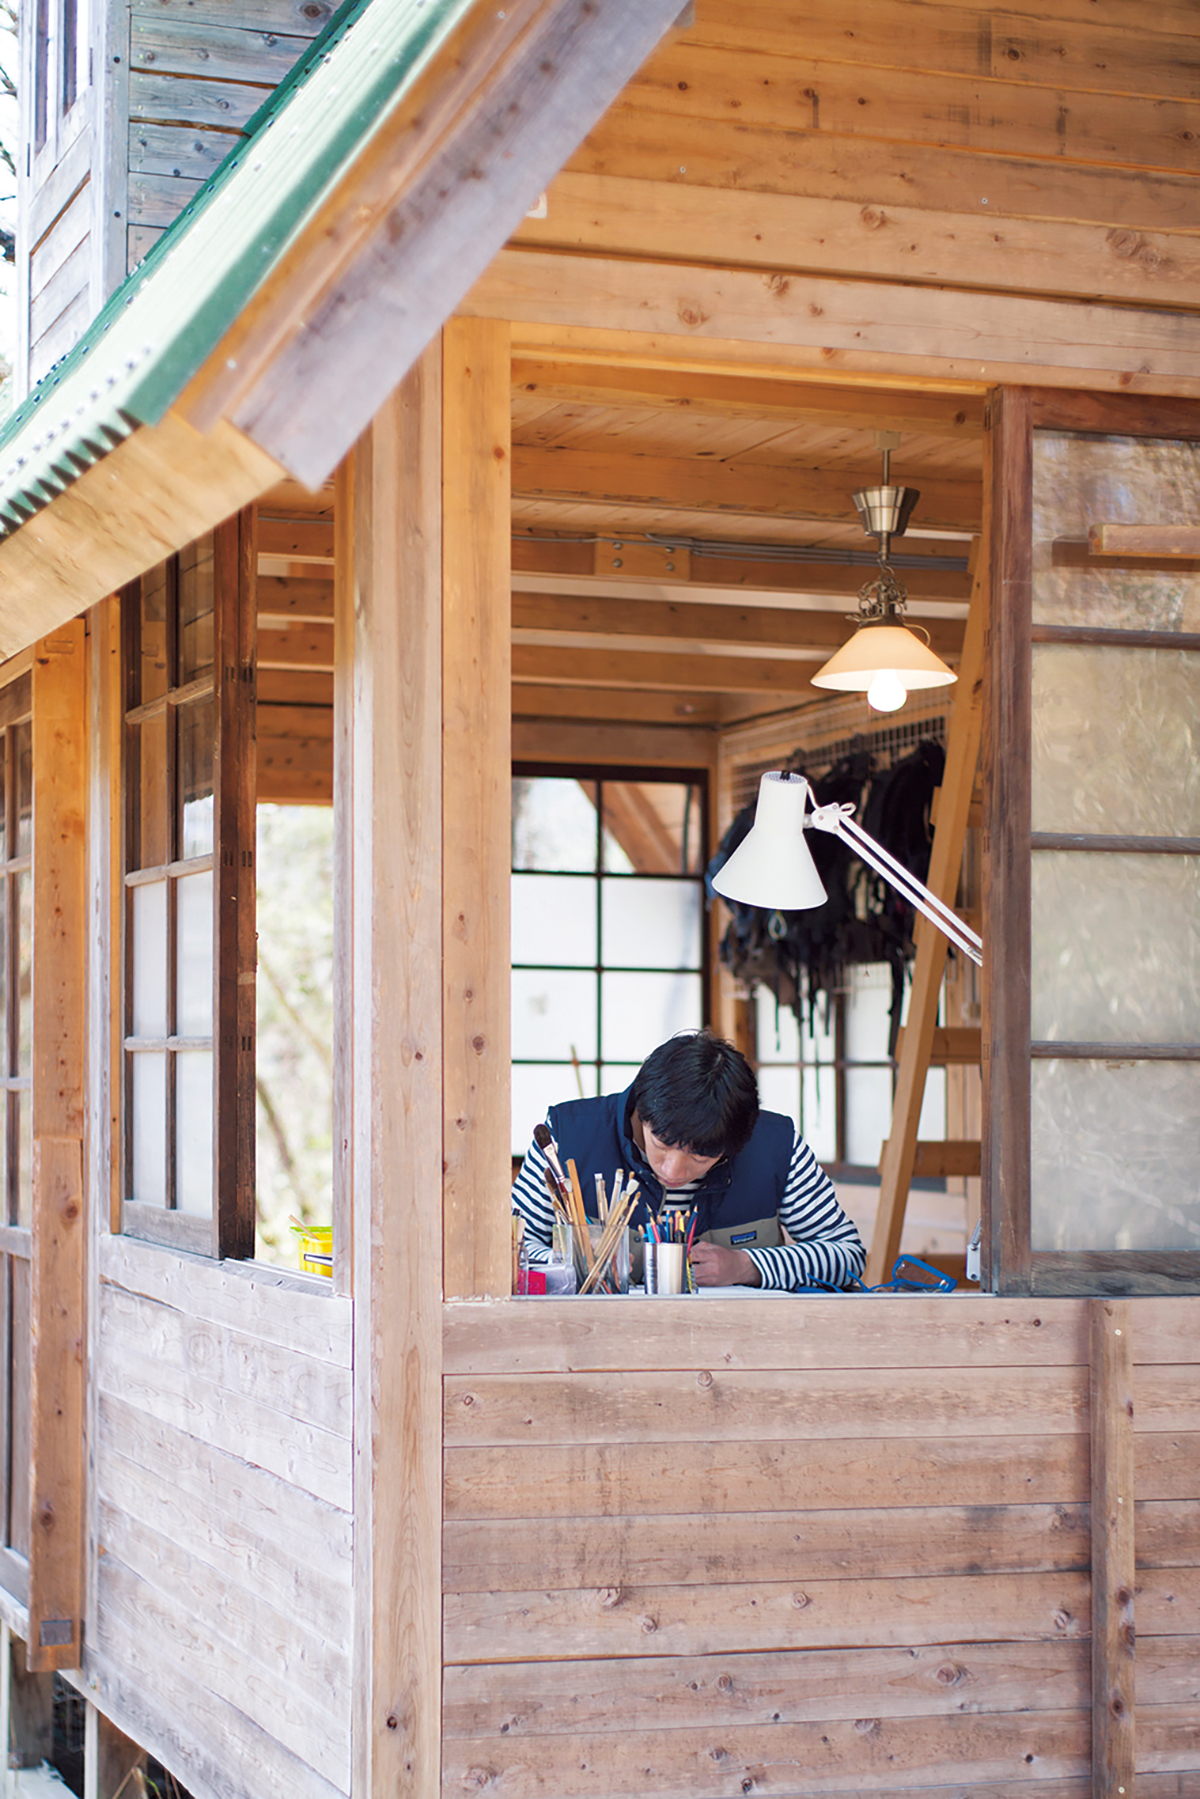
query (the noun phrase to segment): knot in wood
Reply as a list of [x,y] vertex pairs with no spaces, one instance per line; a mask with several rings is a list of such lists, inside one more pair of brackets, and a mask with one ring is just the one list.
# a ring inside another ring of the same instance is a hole
[[874,230],[881,228],[886,222],[886,212],[881,208],[868,205],[861,208],[860,213],[860,220],[867,229]]
[[872,1718],[855,1719],[854,1729],[857,1734],[865,1736],[879,1731],[880,1723],[878,1719]]
[[399,1720],[396,1714],[390,1712],[386,1719],[386,1726],[389,1731],[396,1731],[399,1727]]
[[486,1047],[486,1039],[482,1034],[478,1034],[471,1039],[472,1047],[477,1054],[482,1054]]
[[726,1673],[719,1676],[716,1684],[719,1691],[726,1693],[732,1690],[733,1684],[732,1677]]
[[1072,1628],[1073,1620],[1071,1614],[1064,1609],[1059,1609],[1053,1615],[1052,1623],[1057,1630],[1065,1632]]
[[940,1665],[936,1671],[935,1678],[938,1683],[947,1686],[956,1685],[966,1678],[967,1670],[960,1665],[953,1662],[947,1661]]
[[598,1602],[602,1608],[612,1608],[619,1604],[621,1599],[621,1590],[619,1586],[610,1586],[598,1591]]
[[493,1771],[489,1769],[480,1767],[472,1767],[463,1774],[462,1781],[463,1787],[469,1790],[477,1790],[481,1789],[490,1783],[494,1777]]
[[681,323],[691,328],[698,328],[707,322],[708,316],[701,307],[681,304],[678,309],[677,315]]
[[469,1407],[474,1405],[475,1401],[473,1394],[469,1393],[462,1394],[461,1402],[464,1407]]
[[745,1794],[750,1793],[753,1789],[753,1781],[751,1777],[747,1776],[741,1781],[741,1791]]
[[640,1621],[641,1629],[645,1634],[654,1634],[658,1628],[658,1620],[649,1615],[645,1615]]
[[810,1598],[807,1594],[802,1591],[798,1590],[793,1592],[791,1602],[794,1608],[799,1609],[804,1609],[811,1603]]
[[773,273],[765,279],[765,285],[768,292],[779,297],[786,295],[790,288],[790,280],[786,277],[779,273]]
[[1142,240],[1136,231],[1125,229],[1113,229],[1107,235],[1108,245],[1115,255],[1124,258],[1131,258],[1136,255],[1140,247]]
[[711,1389],[713,1385],[713,1376],[711,1372],[707,1371],[700,1371],[697,1375],[697,1385],[702,1389]]
[[723,1761],[727,1756],[727,1750],[721,1746],[714,1746],[709,1752],[710,1759],[718,1763]]

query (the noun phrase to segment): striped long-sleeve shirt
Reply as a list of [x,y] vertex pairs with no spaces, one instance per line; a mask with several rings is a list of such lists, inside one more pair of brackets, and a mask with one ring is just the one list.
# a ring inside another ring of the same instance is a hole
[[[785,1191],[779,1207],[779,1220],[791,1241],[774,1247],[746,1249],[760,1271],[762,1287],[783,1290],[799,1289],[819,1281],[845,1287],[862,1274],[866,1254],[856,1227],[839,1205],[833,1184],[798,1131],[795,1136]],[[523,1216],[531,1263],[545,1262],[551,1244],[553,1211],[545,1180],[546,1160],[537,1143],[531,1143],[512,1193],[513,1209]],[[670,1190],[670,1201],[686,1206],[698,1183]]]

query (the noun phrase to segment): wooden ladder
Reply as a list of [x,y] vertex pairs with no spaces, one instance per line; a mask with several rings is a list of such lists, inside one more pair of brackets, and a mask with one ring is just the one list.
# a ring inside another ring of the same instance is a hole
[[[891,1132],[881,1154],[879,1202],[864,1278],[872,1286],[887,1280],[899,1251],[911,1182],[917,1178],[980,1174],[979,1141],[918,1142],[917,1133],[929,1066],[980,1062],[982,1033],[977,1029],[936,1027],[948,939],[920,914],[913,931],[916,950],[906,1027],[899,1037]],[[986,570],[977,537],[972,550],[973,582],[962,656],[949,729],[943,782],[939,790],[927,885],[949,907],[955,904],[980,750],[987,597]]]

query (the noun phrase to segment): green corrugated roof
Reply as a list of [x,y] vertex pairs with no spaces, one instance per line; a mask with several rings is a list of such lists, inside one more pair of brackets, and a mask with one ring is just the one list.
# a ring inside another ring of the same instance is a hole
[[11,418],[0,439],[0,536],[16,529],[138,426],[159,422],[307,222],[342,172],[405,93],[476,0],[348,0],[250,123],[243,138],[99,314],[78,345],[47,374]]

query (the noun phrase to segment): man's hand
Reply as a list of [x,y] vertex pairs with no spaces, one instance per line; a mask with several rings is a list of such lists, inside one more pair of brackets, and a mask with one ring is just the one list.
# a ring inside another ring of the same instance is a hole
[[744,1285],[756,1287],[761,1285],[761,1273],[754,1261],[745,1251],[729,1249],[704,1241],[698,1241],[693,1244],[689,1260],[697,1286],[706,1287]]

